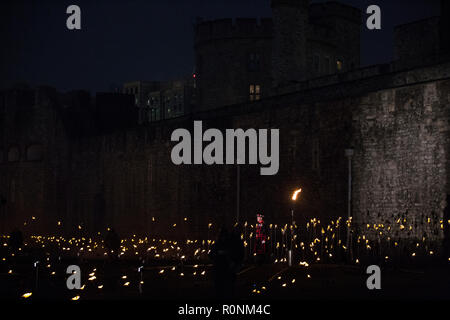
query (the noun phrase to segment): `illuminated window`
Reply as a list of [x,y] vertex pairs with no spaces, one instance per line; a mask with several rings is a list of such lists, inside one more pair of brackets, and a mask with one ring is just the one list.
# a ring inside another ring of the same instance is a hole
[[343,68],[343,61],[341,60],[337,60],[336,63],[336,67],[338,71],[341,71]]
[[249,86],[249,95],[250,101],[253,101],[260,100],[261,94],[261,90],[260,85],[253,85],[253,84]]

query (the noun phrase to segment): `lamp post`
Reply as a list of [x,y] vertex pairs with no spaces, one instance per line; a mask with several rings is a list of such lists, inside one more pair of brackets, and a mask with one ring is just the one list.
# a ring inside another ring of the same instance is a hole
[[350,232],[351,210],[351,195],[352,189],[351,191],[352,183],[352,164],[351,160],[354,153],[354,149],[350,148],[346,148],[348,149],[345,149],[345,155],[348,159],[348,198],[347,209],[348,213],[347,226],[347,232],[346,247],[348,248],[350,256],[350,261],[352,261],[352,250],[350,246]]
[[240,213],[240,166],[237,162],[236,167],[237,165],[237,174],[236,191],[236,222],[239,223]]
[[295,190],[291,198],[293,202],[293,204],[291,210],[291,243],[290,248],[288,254],[289,266],[293,265],[292,264],[292,256],[293,238],[293,234],[294,216],[294,204],[302,190],[303,189],[299,188]]

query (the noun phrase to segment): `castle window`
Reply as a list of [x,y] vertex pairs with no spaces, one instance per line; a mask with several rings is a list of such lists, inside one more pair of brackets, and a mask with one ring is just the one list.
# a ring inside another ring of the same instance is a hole
[[337,60],[336,63],[336,67],[338,71],[342,71],[343,67],[343,61],[341,60]]
[[15,202],[16,186],[14,178],[12,181],[11,179],[10,186],[10,200],[13,204]]
[[260,69],[260,54],[250,53],[248,57],[248,70],[251,71],[259,71]]
[[325,57],[324,62],[324,70],[326,74],[330,74],[330,59],[329,57]]
[[197,62],[196,71],[195,75],[198,76],[196,75],[200,75],[202,74],[203,64],[203,57],[200,55],[198,55]]
[[253,84],[249,86],[249,97],[250,101],[253,101],[260,100],[260,98],[261,90],[260,85],[253,85]]
[[314,64],[314,71],[316,75],[319,74],[320,70],[320,62],[319,57],[318,55],[314,55],[313,66]]
[[314,139],[312,146],[312,169],[318,171],[320,167],[319,158],[320,160],[319,153],[319,141],[318,139]]
[[43,149],[42,145],[35,144],[28,147],[26,153],[26,159],[29,161],[38,161],[42,160],[43,156]]

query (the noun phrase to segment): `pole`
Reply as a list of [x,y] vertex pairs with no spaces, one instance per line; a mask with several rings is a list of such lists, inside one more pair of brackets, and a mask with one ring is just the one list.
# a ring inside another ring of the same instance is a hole
[[34,262],[34,266],[36,270],[35,277],[35,291],[37,291],[38,287],[38,266],[40,262],[39,261],[35,261],[37,262]]
[[239,223],[240,209],[240,167],[238,163],[237,165],[237,175],[236,198],[236,222]]
[[291,231],[290,242],[290,246],[288,254],[288,265],[291,266],[292,266],[292,259],[293,241],[293,224],[294,210],[292,207],[291,212],[291,228],[290,226]]
[[345,153],[348,159],[348,200],[347,209],[348,213],[347,226],[347,233],[346,246],[349,251],[350,262],[351,260],[352,262],[352,250],[350,246],[350,228],[351,208],[351,199],[352,173],[352,169],[351,158],[353,154],[353,149],[347,149],[346,148]]
[[140,273],[139,291],[140,294],[142,294],[142,290],[143,278],[143,265],[138,268],[138,272]]

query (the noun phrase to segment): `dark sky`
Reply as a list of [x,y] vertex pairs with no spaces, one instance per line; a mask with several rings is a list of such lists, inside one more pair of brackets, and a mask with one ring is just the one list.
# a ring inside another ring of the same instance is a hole
[[[61,90],[86,89],[94,92],[108,90],[113,83],[117,85],[130,80],[164,80],[190,74],[193,70],[193,23],[197,17],[211,18],[260,17],[271,17],[270,0],[116,0],[112,1],[58,0],[7,0],[0,3],[0,63],[0,88],[6,88],[17,82],[26,82],[32,85],[44,84],[53,86]],[[361,42],[362,65],[367,65],[388,62],[392,59],[393,29],[395,25],[433,16],[439,15],[439,1],[421,0],[340,0],[344,3],[355,6],[363,10],[365,27],[366,7],[371,4],[380,5],[382,12],[382,31],[369,31],[363,27]],[[82,20],[82,31],[69,31],[66,27],[66,7],[72,4],[80,5]]]

